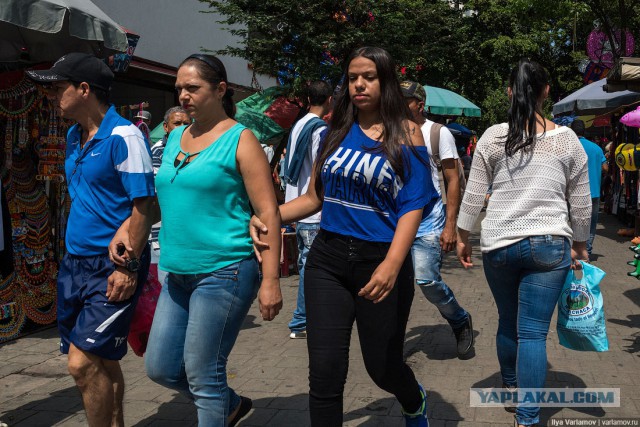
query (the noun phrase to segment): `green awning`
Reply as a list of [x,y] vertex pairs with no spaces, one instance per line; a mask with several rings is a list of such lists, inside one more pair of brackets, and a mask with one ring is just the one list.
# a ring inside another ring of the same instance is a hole
[[263,143],[284,134],[285,130],[264,112],[271,106],[274,101],[284,93],[283,87],[271,87],[263,91],[256,93],[244,99],[236,104],[236,114],[235,118],[238,122],[251,129],[261,143]]
[[164,137],[165,133],[163,125],[163,122],[161,122],[152,130],[151,130],[149,135],[150,141],[152,145]]
[[284,129],[263,113],[259,112],[238,104],[235,119],[237,121],[251,130],[261,143],[265,143],[270,140],[285,133]]
[[460,95],[446,89],[425,85],[423,86],[427,94],[427,99],[425,103],[425,111],[435,115],[477,117],[481,117],[481,111],[479,107]]

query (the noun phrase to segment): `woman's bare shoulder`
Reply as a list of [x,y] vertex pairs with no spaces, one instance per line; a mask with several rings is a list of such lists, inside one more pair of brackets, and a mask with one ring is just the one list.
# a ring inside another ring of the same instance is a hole
[[412,120],[404,120],[403,125],[407,128],[409,136],[414,146],[424,146],[425,144],[423,136],[421,130],[420,126]]

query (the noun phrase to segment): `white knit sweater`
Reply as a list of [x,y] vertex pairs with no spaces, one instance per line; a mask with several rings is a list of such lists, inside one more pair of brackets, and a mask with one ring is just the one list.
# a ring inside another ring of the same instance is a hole
[[457,223],[458,227],[465,230],[472,230],[481,211],[489,185],[493,184],[492,194],[487,207],[486,216],[481,225],[481,251],[486,252],[510,245],[530,236],[543,235],[560,235],[579,242],[588,240],[592,205],[589,185],[586,154],[574,132],[566,127],[560,127],[539,135],[532,150],[528,151],[520,150],[510,157],[506,157],[505,144],[508,125],[504,123],[488,128],[478,142],[473,159],[471,171],[462,202]]

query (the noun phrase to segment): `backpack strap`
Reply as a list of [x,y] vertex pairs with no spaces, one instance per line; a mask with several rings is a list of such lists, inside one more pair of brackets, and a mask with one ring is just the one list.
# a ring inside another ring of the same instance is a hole
[[441,163],[439,153],[440,130],[444,126],[438,123],[434,123],[431,127],[430,132],[430,138],[431,154],[438,169],[438,171],[441,171]]
[[[440,190],[441,196],[444,204],[446,204],[447,182],[442,170],[441,162],[439,152],[440,132],[443,126],[442,124],[434,123],[430,130],[430,143],[432,155],[435,164],[437,165]],[[456,167],[459,179],[461,198],[466,188],[466,181],[461,160],[458,158],[456,162]]]
[[443,125],[438,123],[434,123],[431,127],[430,132],[430,137],[431,155],[437,167],[438,173],[440,192],[444,204],[446,204],[446,186],[444,176],[442,170],[440,157],[439,153],[440,131]]

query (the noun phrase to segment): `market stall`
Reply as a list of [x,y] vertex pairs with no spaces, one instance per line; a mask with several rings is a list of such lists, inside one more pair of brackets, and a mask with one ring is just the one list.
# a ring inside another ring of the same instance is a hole
[[12,339],[38,326],[54,323],[56,319],[56,281],[59,261],[65,253],[64,239],[70,203],[64,176],[64,165],[67,129],[71,125],[57,115],[42,88],[35,85],[25,77],[24,69],[50,66],[52,61],[71,51],[87,52],[102,57],[126,51],[129,46],[126,32],[88,0],[10,0],[0,10],[0,64],[4,72],[0,72],[0,132],[3,144],[0,159],[1,195],[0,260],[0,342]]
[[[575,119],[581,119],[592,128],[600,125],[601,133],[607,137],[601,145],[604,150],[609,162],[609,171],[603,180],[601,198],[604,202],[604,211],[616,215],[626,228],[621,229],[620,234],[638,235],[640,226],[640,206],[638,202],[638,186],[640,182],[638,178],[638,169],[635,164],[623,166],[615,160],[625,159],[617,155],[623,147],[629,146],[634,147],[640,142],[637,128],[625,125],[620,119],[624,114],[635,109],[640,103],[640,92],[627,89],[609,92],[606,90],[608,85],[608,78],[597,81],[585,86],[553,105],[554,121],[559,124],[568,125]],[[593,139],[598,134],[593,134]],[[605,125],[608,129],[604,130]]]

